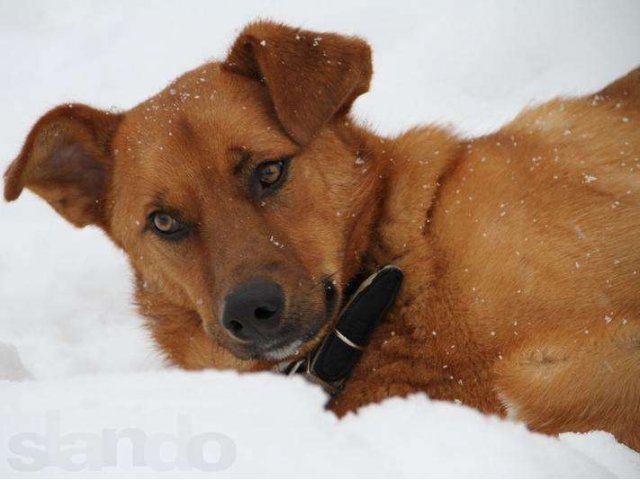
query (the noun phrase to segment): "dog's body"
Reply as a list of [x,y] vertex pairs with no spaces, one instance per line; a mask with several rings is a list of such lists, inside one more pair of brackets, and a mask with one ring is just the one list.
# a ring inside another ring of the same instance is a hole
[[524,113],[499,132],[476,140],[462,141],[434,128],[417,129],[381,146],[370,138],[368,156],[387,159],[385,198],[371,249],[377,264],[394,263],[403,269],[407,278],[396,308],[377,332],[342,396],[336,399],[332,408],[342,413],[389,396],[425,390],[431,397],[457,400],[489,412],[504,412],[544,432],[610,430],[636,449],[640,448],[640,254],[636,232],[640,226],[639,192],[640,169],[640,69],[598,94],[574,100],[557,100]]
[[358,39],[295,30],[269,23],[256,23],[244,30],[226,61],[189,72],[157,96],[124,114],[110,114],[81,106],[62,106],[45,115],[36,125],[7,175],[5,197],[15,200],[24,186],[34,190],[75,225],[97,224],[128,254],[137,277],[137,299],[157,342],[173,362],[186,368],[267,369],[312,350],[332,326],[343,286],[363,267],[395,263],[407,276],[398,302],[375,334],[344,390],[330,405],[340,415],[389,396],[420,392],[518,418],[544,433],[606,429],[635,449],[640,449],[640,188],[640,69],[593,96],[552,102],[526,112],[494,135],[466,141],[438,128],[415,129],[395,139],[384,139],[353,123],[347,114],[353,100],[368,89],[371,68],[368,46]]

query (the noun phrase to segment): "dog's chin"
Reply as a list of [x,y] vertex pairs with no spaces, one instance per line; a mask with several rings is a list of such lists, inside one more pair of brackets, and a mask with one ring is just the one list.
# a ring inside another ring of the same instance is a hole
[[254,360],[266,362],[276,365],[285,362],[291,362],[303,357],[316,348],[322,341],[330,329],[333,322],[331,318],[323,318],[322,321],[317,322],[314,326],[305,332],[287,335],[287,339],[273,341],[271,344],[259,345],[255,345],[239,343],[235,343],[227,348],[238,358],[244,360]]

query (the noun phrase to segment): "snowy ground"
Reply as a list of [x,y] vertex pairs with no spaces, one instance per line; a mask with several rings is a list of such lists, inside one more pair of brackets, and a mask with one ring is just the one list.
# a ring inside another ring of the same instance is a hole
[[[524,426],[486,417],[464,407],[431,401],[422,396],[386,402],[340,422],[322,410],[324,393],[302,382],[265,374],[240,376],[232,372],[187,373],[164,368],[130,305],[130,273],[124,258],[97,229],[74,230],[43,203],[27,193],[16,204],[0,204],[0,476],[17,475],[94,475],[212,475],[199,469],[217,469],[219,475],[526,476],[640,476],[640,457],[602,432],[549,438],[527,432]],[[160,89],[174,77],[210,58],[220,58],[244,22],[261,15],[309,28],[360,34],[372,42],[376,72],[371,93],[358,100],[354,111],[384,133],[394,133],[421,121],[449,122],[465,133],[484,133],[514,116],[523,106],[561,94],[579,94],[597,89],[640,63],[640,5],[637,1],[527,2],[393,2],[337,1],[306,3],[296,1],[266,2],[41,2],[0,0],[0,170],[5,170],[37,116],[60,102],[77,101],[104,107],[128,108]]]

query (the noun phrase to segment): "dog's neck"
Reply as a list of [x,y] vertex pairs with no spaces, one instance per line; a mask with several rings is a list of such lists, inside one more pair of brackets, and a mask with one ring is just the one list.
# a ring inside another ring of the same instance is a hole
[[374,267],[390,264],[396,264],[402,267],[417,260],[415,256],[433,255],[424,248],[431,235],[431,221],[441,186],[463,155],[464,145],[459,139],[444,129],[431,126],[412,130],[392,139],[376,136],[363,129],[355,130],[361,152],[365,158],[371,158],[378,167],[375,174],[378,178],[379,188],[375,189],[376,197],[372,198],[369,207],[375,213],[371,223],[366,257]]
[[[364,269],[372,272],[385,265],[394,264],[404,272],[404,281],[395,305],[372,334],[371,340],[345,386],[346,398],[341,394],[333,398],[330,407],[339,416],[359,406],[360,392],[365,384],[371,386],[376,373],[403,358],[406,365],[409,351],[402,349],[400,356],[384,347],[391,337],[408,338],[417,330],[412,321],[417,315],[406,315],[408,305],[415,305],[418,298],[437,300],[440,290],[436,287],[441,279],[443,260],[438,244],[438,200],[443,188],[450,188],[457,166],[465,157],[466,145],[446,130],[431,127],[410,131],[394,139],[386,139],[374,135],[364,129],[354,131],[360,152],[376,169],[372,177],[378,187],[369,191],[369,197],[360,218],[372,218],[366,235],[367,245]],[[385,398],[389,391],[388,378],[379,387],[380,399]],[[429,305],[430,301],[416,304]]]

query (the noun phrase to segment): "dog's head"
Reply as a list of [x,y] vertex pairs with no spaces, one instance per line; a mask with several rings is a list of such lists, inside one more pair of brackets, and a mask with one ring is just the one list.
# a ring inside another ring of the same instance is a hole
[[55,210],[76,226],[98,225],[129,255],[139,280],[139,298],[146,298],[149,313],[162,317],[161,304],[193,313],[202,337],[216,346],[219,358],[205,358],[200,366],[227,365],[224,354],[244,359],[280,360],[310,348],[334,317],[344,283],[356,272],[368,241],[366,233],[372,220],[370,200],[377,183],[376,164],[358,156],[358,134],[346,115],[354,99],[368,89],[371,75],[370,47],[360,39],[298,30],[265,21],[249,25],[235,41],[224,63],[211,63],[184,75],[156,96],[125,113],[102,112],[83,105],[62,105],[43,116],[32,129],[21,152],[6,174],[5,198],[15,200],[25,186],[48,201]]

